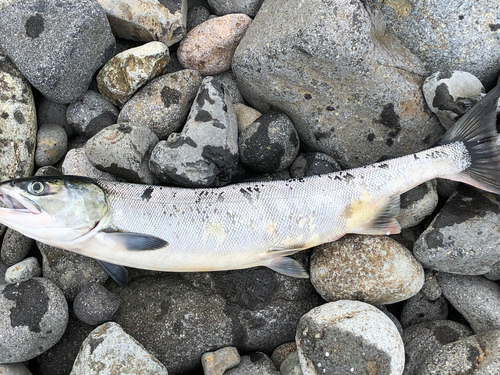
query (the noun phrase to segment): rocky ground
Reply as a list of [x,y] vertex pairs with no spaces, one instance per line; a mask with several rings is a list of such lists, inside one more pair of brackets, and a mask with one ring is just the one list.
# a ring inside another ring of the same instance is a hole
[[[163,1],[123,0],[6,0],[0,3],[0,180],[37,175],[69,174],[138,183],[217,188],[250,177],[289,179],[352,168],[430,148],[450,126],[496,84],[500,70],[500,3],[483,0],[412,2],[404,0],[167,0]],[[392,236],[351,235],[293,256],[310,270],[311,279],[294,279],[263,268],[213,273],[161,273],[130,269],[130,283],[120,289],[94,260],[35,242],[3,227],[0,276],[0,373],[17,374],[63,375],[72,374],[285,374],[498,374],[500,370],[500,198],[440,179],[422,184],[401,197],[401,234]]]

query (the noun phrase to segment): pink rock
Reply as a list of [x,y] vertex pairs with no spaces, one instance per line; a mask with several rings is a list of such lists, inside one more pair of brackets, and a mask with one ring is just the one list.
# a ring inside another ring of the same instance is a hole
[[224,16],[208,20],[191,30],[181,42],[177,52],[177,56],[180,62],[185,68],[194,69],[205,75],[214,75],[226,71],[231,67],[232,57],[239,43],[252,21],[250,17],[245,14],[229,14]]

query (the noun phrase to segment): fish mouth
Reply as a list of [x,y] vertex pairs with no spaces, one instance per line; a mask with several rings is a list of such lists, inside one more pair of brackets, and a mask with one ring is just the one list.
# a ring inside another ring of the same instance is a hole
[[21,213],[40,214],[42,211],[38,205],[34,202],[33,202],[28,199],[17,194],[13,194],[1,188],[0,189],[0,199],[5,205],[9,209]]

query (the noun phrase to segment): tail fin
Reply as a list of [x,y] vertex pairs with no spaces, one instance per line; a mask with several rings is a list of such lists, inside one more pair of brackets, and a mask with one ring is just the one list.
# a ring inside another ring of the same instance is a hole
[[464,143],[469,153],[471,160],[471,165],[461,173],[452,179],[460,181],[481,189],[495,193],[500,194],[500,149],[496,142],[498,135],[496,128],[496,111],[498,100],[500,96],[500,86],[497,86],[454,124],[447,132],[439,142],[441,145],[460,141]]

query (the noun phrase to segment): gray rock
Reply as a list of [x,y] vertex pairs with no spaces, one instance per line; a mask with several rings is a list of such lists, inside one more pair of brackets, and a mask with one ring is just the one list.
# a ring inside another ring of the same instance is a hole
[[500,243],[500,234],[497,229],[500,224],[500,204],[493,195],[484,193],[469,187],[462,186],[456,195],[450,198],[431,223],[418,239],[413,249],[415,257],[427,268],[445,272],[474,275],[479,275],[488,273],[493,265],[500,261],[500,254],[498,250]]
[[87,177],[92,178],[108,180],[114,181],[118,179],[109,173],[101,171],[94,167],[85,154],[84,147],[72,149],[67,153],[62,164],[61,168],[64,175],[74,175]]
[[59,103],[69,103],[79,98],[87,89],[96,70],[112,56],[116,44],[104,11],[95,0],[64,0],[56,3],[48,0],[40,0],[36,2],[23,2],[7,0],[0,12],[0,47],[6,52],[26,78],[46,97]]
[[263,2],[263,0],[235,0],[231,1],[223,0],[208,0],[208,3],[215,13],[220,16],[231,13],[242,13],[246,14],[251,17],[255,16]]
[[204,375],[221,375],[227,370],[236,366],[240,363],[241,359],[237,349],[234,347],[226,347],[218,350],[214,352],[208,352],[202,355],[202,364],[204,372]]
[[34,176],[57,176],[62,174],[61,171],[57,168],[53,166],[43,166],[45,167],[41,167],[35,172]]
[[236,114],[238,126],[238,131],[240,135],[243,130],[260,117],[262,113],[246,105],[239,103],[234,103],[233,106]]
[[374,306],[376,307],[386,315],[394,324],[396,328],[401,336],[403,335],[403,328],[398,318],[389,311],[385,305],[377,305],[379,306]]
[[159,140],[155,133],[150,128],[130,123],[120,123],[108,127],[102,130],[89,140],[85,146],[85,154],[90,162],[99,170],[106,172],[130,182],[150,184],[154,184],[157,180],[149,168],[148,163],[152,152]]
[[307,152],[309,153],[299,154],[290,167],[290,173],[293,178],[302,178],[308,176],[320,175],[340,171],[341,167],[336,160],[327,154],[316,152]]
[[272,111],[264,114],[243,130],[240,134],[238,141],[241,162],[248,168],[258,172],[268,173],[283,170],[289,167],[297,155],[300,144],[299,138],[295,128],[289,117],[283,113]]
[[68,105],[69,104],[59,103],[50,100],[43,96],[40,96],[36,101],[36,106],[38,127],[44,124],[58,124],[64,128],[69,138],[75,135],[73,130],[68,123],[66,117],[66,113]]
[[424,284],[421,291],[429,301],[433,301],[437,299],[442,296],[442,291],[437,280],[438,272],[428,269],[424,270],[425,277]]
[[234,55],[232,67],[243,95],[250,104],[261,112],[266,112],[271,106],[289,115],[306,147],[332,155],[345,168],[366,165],[377,161],[384,155],[399,156],[427,148],[436,142],[442,133],[442,128],[425,105],[420,86],[426,73],[420,61],[399,43],[395,36],[385,31],[383,18],[378,12],[370,13],[360,1],[314,1],[289,0],[285,8],[281,0],[267,0],[240,43]]
[[99,325],[111,319],[118,309],[120,305],[119,297],[114,293],[108,291],[105,287],[98,283],[89,283],[80,290],[75,299],[73,305],[73,309],[77,317],[84,322],[90,325]]
[[233,104],[240,103],[244,103],[244,99],[241,94],[237,85],[236,79],[233,72],[229,70],[218,74],[214,76],[214,81],[224,86],[231,99]]
[[83,137],[90,138],[106,127],[116,123],[119,112],[117,108],[99,93],[89,90],[84,93],[82,97],[69,105],[66,116],[68,122],[75,132]]
[[392,322],[385,314],[374,307],[362,302],[344,300],[325,304],[312,310],[302,317],[297,327],[296,340],[301,367],[305,374],[331,374],[335,373],[348,374],[359,374],[372,372],[382,374],[401,374],[404,366],[404,350],[401,336]]
[[110,322],[102,325],[96,328],[83,343],[70,375],[122,374],[123,375],[148,374],[168,375],[167,369],[137,341],[129,335],[116,323]]
[[500,328],[500,285],[481,276],[473,276],[439,273],[438,278],[439,284],[445,297],[453,306],[469,323],[475,333],[486,332],[491,330]]
[[1,253],[1,258],[3,262],[10,266],[15,264],[23,260],[28,254],[34,244],[34,240],[30,238],[25,236],[18,232],[8,227],[3,238]]
[[191,70],[183,70],[156,78],[140,90],[125,104],[120,113],[118,119],[118,123],[125,122],[131,122],[138,125],[147,126],[156,133],[160,140],[167,139],[170,134],[180,129],[183,125],[191,105],[202,82],[202,77],[198,72]]
[[485,277],[490,280],[496,281],[500,280],[500,262],[497,262],[491,267],[489,272],[483,275]]
[[63,127],[57,124],[44,124],[38,129],[37,136],[37,140],[35,156],[35,164],[39,167],[53,165],[63,158],[67,151],[68,139],[67,134]]
[[402,194],[400,198],[400,213],[397,218],[401,228],[406,228],[415,226],[421,223],[424,219],[434,211],[438,203],[437,184],[435,180],[431,180],[419,185],[412,189]]
[[438,320],[446,320],[448,317],[448,303],[444,296],[441,296],[433,300],[429,300],[424,293],[421,291],[414,296],[405,301],[402,308],[400,318],[401,325],[405,328],[412,326],[419,323]]
[[172,133],[166,141],[160,141],[154,149],[152,153],[149,165],[156,177],[164,181],[191,187],[202,186],[221,186],[229,183],[237,168],[238,162],[238,133],[236,117],[230,98],[224,88],[211,77],[206,77],[202,83],[186,122],[182,133]]
[[433,354],[447,344],[472,335],[474,333],[467,327],[454,321],[440,320],[427,322],[414,325],[404,330],[403,337],[403,341],[405,349],[405,364],[404,375],[415,375],[419,370]]
[[5,375],[32,375],[32,373],[22,364],[18,363],[16,364],[0,364],[0,374]]
[[68,305],[61,291],[49,280],[42,278],[34,278],[17,284],[9,284],[0,286],[0,331],[3,335],[0,335],[0,363],[12,363],[21,362],[32,359],[51,347],[60,339],[64,332],[68,321]]
[[210,13],[208,9],[202,5],[196,5],[189,8],[187,16],[187,30],[188,32],[200,24],[208,20],[210,15]]
[[21,282],[28,280],[34,277],[40,277],[42,273],[41,267],[38,261],[35,257],[29,257],[18,263],[8,268],[5,273],[5,281],[10,284]]
[[437,184],[437,189],[439,197],[444,199],[445,200],[449,199],[456,191],[457,189],[461,184],[460,182],[448,180],[446,179],[436,178]]
[[284,360],[280,367],[280,371],[281,375],[303,375],[300,364],[298,353],[299,352],[295,351]]
[[263,375],[280,375],[280,372],[276,368],[274,364],[268,356],[261,352],[256,352],[241,357],[241,363],[236,367],[225,372],[224,375],[252,375],[256,374]]
[[297,351],[297,347],[295,341],[291,342],[289,342],[282,344],[275,349],[274,349],[272,354],[271,356],[271,360],[273,361],[277,368],[281,368],[283,361],[293,353]]

